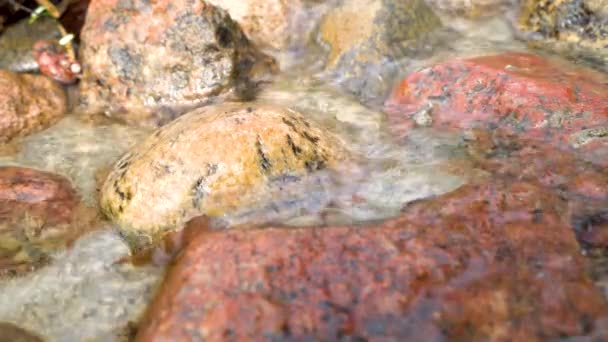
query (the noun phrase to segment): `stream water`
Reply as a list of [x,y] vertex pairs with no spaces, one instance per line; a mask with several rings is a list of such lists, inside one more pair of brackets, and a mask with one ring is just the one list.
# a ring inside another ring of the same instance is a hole
[[[277,56],[283,66],[283,73],[258,96],[262,99],[291,107],[309,116],[341,137],[359,158],[352,179],[334,179],[329,175],[331,186],[301,188],[302,200],[295,204],[279,203],[268,211],[249,212],[243,217],[226,217],[230,223],[266,222],[270,221],[296,226],[323,223],[350,223],[394,217],[405,203],[454,190],[478,175],[474,172],[463,173],[461,168],[449,167],[454,163],[466,163],[468,158],[460,136],[420,129],[400,138],[389,133],[385,117],[379,106],[361,104],[354,98],[339,91],[334,82],[327,80],[313,61],[320,59],[315,49]],[[93,232],[84,236],[68,249],[57,253],[49,265],[22,277],[0,280],[0,321],[11,322],[54,341],[115,340],[128,340],[137,321],[152,298],[165,270],[163,265],[140,265],[118,262],[130,252],[110,223],[105,222]],[[51,128],[20,140],[17,154],[0,156],[0,165],[22,165],[55,172],[66,176],[72,181],[87,205],[96,207],[96,174],[113,164],[122,154],[149,134],[149,130],[114,123],[83,120],[78,113],[72,113]],[[473,22],[462,19],[448,18],[443,38],[438,39],[422,59],[395,61],[403,75],[432,63],[459,56],[469,56],[509,50],[525,50],[525,45],[515,39],[505,19],[496,18]],[[358,203],[352,198],[364,198]]]

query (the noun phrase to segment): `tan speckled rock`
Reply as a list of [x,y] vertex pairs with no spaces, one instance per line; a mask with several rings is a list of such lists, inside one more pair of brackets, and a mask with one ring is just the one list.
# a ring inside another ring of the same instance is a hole
[[[330,2],[326,0],[315,1],[311,0],[207,0],[207,2],[227,10],[232,18],[240,24],[247,37],[259,46],[279,50],[283,50],[288,48],[310,32],[305,32],[313,26],[316,21],[307,16],[302,14],[316,5],[323,3]],[[302,21],[312,21],[306,24]]]
[[531,39],[532,46],[550,50],[573,59],[583,59],[594,62],[605,69],[604,65],[608,62],[608,55],[606,47],[608,43],[608,20],[602,0],[591,1],[577,0],[525,0],[520,2],[519,14],[515,27],[527,38]]
[[263,1],[253,0],[208,0],[209,3],[223,8],[227,10],[232,18],[240,24],[247,35],[250,39],[259,44],[271,47],[276,49],[280,49],[286,46],[290,35],[288,31],[291,12],[294,4],[298,5],[301,1],[281,0],[267,0]]
[[318,40],[329,49],[326,68],[332,76],[337,77],[343,87],[350,92],[366,100],[382,98],[388,91],[398,70],[393,64],[400,59],[416,54],[425,43],[429,33],[442,26],[440,20],[423,0],[345,0],[337,7],[328,12],[323,18],[319,29]]
[[48,127],[60,119],[66,111],[66,98],[63,89],[45,76],[17,74],[4,70],[0,70],[0,141],[6,141],[18,136],[26,135]]
[[118,161],[102,187],[100,199],[103,212],[122,227],[124,234],[134,247],[143,246],[159,237],[164,232],[180,228],[183,223],[192,217],[204,214],[214,217],[230,214],[246,208],[255,208],[272,199],[277,194],[269,189],[283,189],[294,183],[304,182],[307,176],[325,168],[332,169],[347,158],[347,153],[339,139],[310,122],[300,114],[289,109],[262,104],[246,104],[228,103],[216,106],[204,107],[191,112],[162,128]]

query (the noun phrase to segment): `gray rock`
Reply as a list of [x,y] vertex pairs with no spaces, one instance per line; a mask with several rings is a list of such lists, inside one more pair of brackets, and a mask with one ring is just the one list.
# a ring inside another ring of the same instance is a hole
[[168,122],[192,108],[206,104],[214,97],[233,90],[237,97],[250,97],[257,81],[276,70],[276,65],[273,59],[259,52],[249,41],[237,23],[232,20],[226,11],[201,1],[150,2],[143,0],[112,2],[95,1],[91,3],[81,35],[82,43],[80,55],[84,73],[80,87],[82,108],[88,112],[101,112],[131,123],[159,126]]

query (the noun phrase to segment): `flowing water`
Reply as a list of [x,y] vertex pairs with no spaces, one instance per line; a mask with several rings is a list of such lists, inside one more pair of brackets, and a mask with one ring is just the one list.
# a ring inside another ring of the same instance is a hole
[[[476,172],[463,172],[450,166],[456,163],[466,163],[468,159],[461,136],[421,129],[400,138],[388,133],[385,117],[378,106],[361,104],[354,98],[338,90],[338,80],[327,80],[315,61],[322,60],[313,47],[277,57],[284,67],[283,74],[259,94],[260,98],[293,108],[309,116],[341,137],[358,157],[349,180],[328,173],[321,185],[298,189],[301,194],[296,201],[277,201],[271,209],[248,212],[239,216],[224,218],[231,224],[275,222],[293,226],[314,224],[362,222],[395,216],[406,202],[441,194],[453,190],[477,176]],[[71,247],[54,255],[51,264],[25,276],[0,281],[0,321],[12,322],[55,341],[110,340],[129,340],[132,329],[150,301],[164,273],[163,266],[150,265],[136,266],[121,261],[130,251],[109,223],[100,223],[99,229],[81,238]],[[17,153],[0,157],[0,165],[23,165],[54,172],[67,176],[77,188],[86,204],[92,207],[96,205],[96,175],[109,167],[127,150],[148,135],[151,131],[113,123],[88,121],[73,113],[51,128],[23,139],[19,144]],[[505,19],[495,18],[479,22],[450,18],[443,21],[449,27],[427,46],[428,52],[419,58],[394,61],[403,75],[427,65],[457,56],[469,56],[509,50],[525,50],[524,44],[516,40]]]

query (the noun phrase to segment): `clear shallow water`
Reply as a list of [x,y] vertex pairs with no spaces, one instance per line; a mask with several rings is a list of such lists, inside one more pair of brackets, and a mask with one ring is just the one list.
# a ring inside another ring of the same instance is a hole
[[[421,129],[399,138],[389,133],[384,114],[376,107],[362,105],[355,99],[337,90],[338,80],[326,80],[319,69],[319,57],[316,48],[278,56],[286,71],[260,94],[259,98],[296,109],[338,134],[357,157],[357,161],[348,171],[349,177],[333,173],[320,174],[317,182],[290,191],[291,195],[268,204],[267,210],[245,211],[224,219],[229,224],[276,222],[292,226],[349,223],[386,218],[396,215],[406,202],[451,191],[477,175],[453,171],[451,163],[468,161],[460,136]],[[117,262],[130,253],[110,224],[102,223],[98,231],[83,237],[69,250],[57,253],[50,265],[24,277],[0,281],[0,321],[10,321],[55,341],[73,341],[90,340],[109,341],[126,339],[128,322],[136,322],[145,309],[162,277],[164,269],[158,266],[138,266]],[[0,165],[23,165],[59,173],[70,178],[88,206],[96,207],[96,176],[112,165],[124,152],[147,136],[151,131],[110,123],[92,123],[80,119],[73,113],[51,128],[23,139],[16,154],[0,157]],[[428,53],[416,59],[394,61],[403,75],[422,67],[456,56],[469,56],[509,50],[524,50],[523,44],[515,41],[504,19],[491,19],[475,22],[445,18],[444,23],[453,25],[428,44]]]

